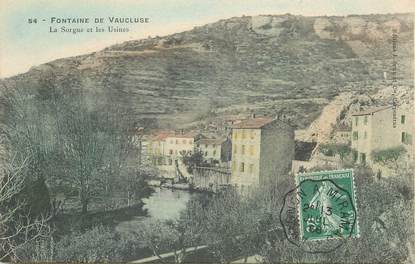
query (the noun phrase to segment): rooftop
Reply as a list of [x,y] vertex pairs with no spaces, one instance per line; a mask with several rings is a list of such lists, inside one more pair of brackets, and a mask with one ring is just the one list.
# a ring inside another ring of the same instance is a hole
[[189,132],[177,132],[169,135],[168,137],[181,138],[194,138],[201,133],[195,131],[191,131]]
[[256,129],[261,128],[266,125],[272,122],[275,119],[268,117],[259,117],[257,118],[247,119],[242,121],[239,123],[234,125],[233,128],[240,129]]
[[378,107],[375,107],[361,111],[351,114],[354,116],[366,115],[370,115],[377,112],[382,111],[393,107],[391,106],[382,106]]
[[157,132],[151,135],[151,140],[156,141],[162,141],[166,139],[168,137],[174,133],[171,131],[160,131],[158,132]]
[[207,138],[203,138],[199,140],[198,143],[203,144],[221,144],[225,141],[227,140],[224,138],[215,138],[211,139]]

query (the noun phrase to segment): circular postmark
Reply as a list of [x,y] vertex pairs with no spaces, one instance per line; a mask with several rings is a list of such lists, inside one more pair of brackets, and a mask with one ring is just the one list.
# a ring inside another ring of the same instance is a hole
[[280,212],[280,220],[285,235],[289,242],[310,253],[327,253],[336,249],[345,243],[348,239],[357,235],[356,221],[357,217],[353,198],[350,188],[342,187],[332,179],[309,179],[305,178],[296,187],[285,194],[283,201],[283,205]]

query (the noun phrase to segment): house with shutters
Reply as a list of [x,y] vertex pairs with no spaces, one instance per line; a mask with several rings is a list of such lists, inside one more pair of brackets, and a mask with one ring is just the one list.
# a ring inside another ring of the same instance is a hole
[[372,108],[352,114],[352,125],[351,146],[356,163],[363,164],[373,165],[373,160],[372,153],[375,151],[385,150],[394,147],[403,146],[406,151],[405,155],[408,160],[413,159],[413,150],[414,116],[411,108],[406,108],[402,106],[397,106],[395,109],[392,105]]
[[294,131],[292,127],[284,121],[266,117],[255,117],[241,121],[232,127],[232,150],[231,173],[231,184],[243,190],[246,187],[270,184],[278,184],[278,180],[282,177],[287,176],[291,169],[291,164],[294,157]]

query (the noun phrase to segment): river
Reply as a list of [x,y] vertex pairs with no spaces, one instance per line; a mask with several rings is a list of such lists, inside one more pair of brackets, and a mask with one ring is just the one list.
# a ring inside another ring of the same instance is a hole
[[120,222],[116,227],[117,230],[121,232],[130,232],[134,230],[137,230],[137,226],[143,221],[150,218],[155,219],[161,220],[174,219],[179,217],[180,211],[185,209],[187,202],[194,196],[198,194],[194,193],[191,193],[187,191],[179,190],[175,190],[163,188],[154,188],[155,192],[148,198],[142,200],[145,204],[143,208],[147,210],[148,214],[147,216],[136,216],[132,219],[127,221]]

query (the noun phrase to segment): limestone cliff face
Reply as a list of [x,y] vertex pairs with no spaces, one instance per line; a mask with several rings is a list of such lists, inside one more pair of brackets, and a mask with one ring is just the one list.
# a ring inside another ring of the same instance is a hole
[[[111,102],[128,107],[132,113],[142,116],[167,119],[173,116],[189,116],[184,122],[191,121],[201,114],[228,106],[248,104],[253,105],[275,100],[293,99],[294,103],[285,107],[298,127],[305,127],[312,122],[324,105],[314,103],[313,99],[329,101],[341,92],[372,91],[385,87],[384,73],[391,69],[391,29],[396,28],[399,32],[399,79],[412,85],[413,75],[413,20],[411,14],[350,16],[346,17],[305,17],[286,14],[277,16],[269,15],[252,17],[246,16],[227,19],[172,35],[131,41],[109,47],[101,51],[76,57],[61,59],[33,68],[29,72],[4,80],[8,87],[23,86],[33,89],[41,88],[46,78],[60,87],[69,87],[73,84],[82,85],[90,98],[109,97]],[[298,105],[294,100],[310,100],[308,104]],[[275,111],[280,111],[277,104]]]

